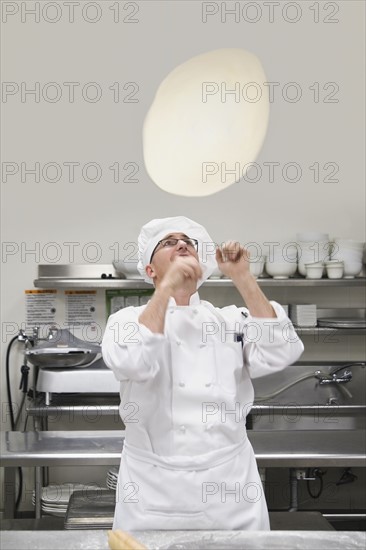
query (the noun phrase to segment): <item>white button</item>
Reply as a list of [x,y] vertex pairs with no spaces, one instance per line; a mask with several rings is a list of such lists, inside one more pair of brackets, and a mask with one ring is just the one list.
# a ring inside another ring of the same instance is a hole
[[213,425],[211,424],[207,424],[205,427],[206,431],[208,431],[212,429]]
[[206,382],[205,387],[209,387],[213,384],[210,382],[208,383],[207,384]]
[[174,312],[173,308],[172,310],[171,308],[170,313],[173,314]]
[[185,383],[183,382],[179,382],[179,386],[181,387],[185,387]]
[[179,347],[180,346],[182,342],[178,340],[177,339],[176,343]]
[[193,309],[193,313],[196,314],[198,314],[198,310],[197,309]]
[[200,348],[204,348],[206,345],[207,344],[202,344],[204,343],[200,344]]
[[179,429],[180,429],[180,431],[184,433],[186,431],[186,427],[183,425],[181,425]]

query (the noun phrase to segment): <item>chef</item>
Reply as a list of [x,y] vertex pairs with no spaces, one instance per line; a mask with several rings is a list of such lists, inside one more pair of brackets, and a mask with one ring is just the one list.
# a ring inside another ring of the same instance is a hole
[[[161,529],[178,529],[266,530],[270,528],[265,497],[252,447],[246,433],[246,419],[255,398],[251,379],[280,371],[297,360],[303,351],[303,346],[282,307],[274,301],[268,302],[250,271],[248,252],[233,240],[216,248],[204,227],[188,218],[180,216],[149,221],[142,229],[138,239],[139,271],[146,281],[154,285],[155,291],[147,305],[123,308],[109,317],[102,344],[103,358],[120,382],[120,414],[126,427],[120,467],[113,528],[126,530]],[[217,265],[225,276],[230,277],[246,305],[242,308],[232,305],[220,308],[200,299],[197,289],[212,273]]]

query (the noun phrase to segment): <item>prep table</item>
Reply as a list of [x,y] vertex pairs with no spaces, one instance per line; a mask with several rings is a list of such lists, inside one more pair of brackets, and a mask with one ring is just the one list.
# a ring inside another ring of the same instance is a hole
[[[41,467],[60,465],[68,466],[77,465],[119,465],[124,437],[124,431],[116,430],[107,431],[53,431],[31,432],[2,432],[0,440],[1,456],[1,466],[5,468],[5,518],[14,518],[15,502],[15,470],[17,466],[35,467],[36,517],[40,517],[41,475]],[[249,431],[248,436],[253,447],[257,462],[259,467],[316,467],[327,466],[366,467],[366,434],[364,430],[303,430],[297,431],[293,430],[290,435],[283,431]]]
[[[206,550],[215,549],[227,550],[232,549],[261,550],[319,550],[333,550],[340,549],[344,550],[365,549],[365,532],[339,531],[274,531],[270,532],[224,531],[139,531],[132,534],[149,549],[202,549]],[[1,550],[19,550],[19,548],[37,550],[64,550],[69,547],[75,550],[108,550],[107,530],[85,530],[81,531],[2,531],[1,536]]]

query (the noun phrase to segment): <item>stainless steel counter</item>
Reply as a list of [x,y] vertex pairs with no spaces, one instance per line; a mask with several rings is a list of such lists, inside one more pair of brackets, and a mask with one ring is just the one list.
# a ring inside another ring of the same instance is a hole
[[[60,464],[65,466],[78,465],[119,465],[125,432],[118,430],[110,431],[54,431],[32,432],[1,432],[1,466],[5,467],[26,466],[49,466]],[[252,444],[258,464],[262,467],[303,467],[330,466],[366,467],[366,433],[362,430],[294,430],[290,432],[282,431],[249,431],[248,436]]]
[[[240,531],[140,531],[132,534],[149,549],[163,550],[174,549],[218,549],[275,550],[349,550],[360,549],[364,550],[366,541],[365,532],[297,531],[251,532]],[[5,531],[1,533],[1,550],[17,550],[21,549],[43,550],[51,548],[55,550],[64,550],[69,547],[75,550],[108,550],[107,531],[89,530],[77,531]]]
[[[15,501],[15,470],[18,466],[35,467],[35,483],[36,517],[40,517],[41,471],[42,467],[59,465],[68,466],[102,465],[106,466],[119,464],[124,440],[124,431],[57,431],[25,432],[1,432],[0,437],[0,465],[5,468],[5,518],[14,517]],[[258,465],[262,467],[319,467],[323,466],[350,467],[366,467],[366,434],[364,430],[339,430],[266,431],[255,432],[249,431],[248,436],[252,444]]]

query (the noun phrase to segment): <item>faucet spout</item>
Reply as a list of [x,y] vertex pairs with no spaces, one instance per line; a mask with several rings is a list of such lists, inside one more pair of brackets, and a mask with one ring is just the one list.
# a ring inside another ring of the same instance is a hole
[[352,379],[352,372],[347,370],[340,376],[337,376],[336,372],[331,372],[333,373],[326,374],[320,371],[316,371],[315,373],[315,377],[320,381],[319,383],[320,385],[329,384],[341,384],[350,382]]

